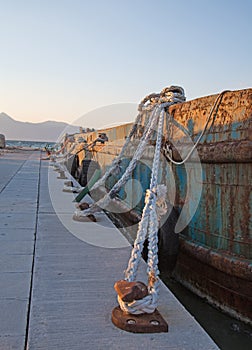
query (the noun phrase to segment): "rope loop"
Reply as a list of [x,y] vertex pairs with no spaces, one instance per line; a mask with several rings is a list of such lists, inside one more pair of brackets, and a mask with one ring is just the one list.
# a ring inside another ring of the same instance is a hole
[[152,110],[157,103],[159,99],[160,95],[159,93],[152,93],[143,98],[142,100],[138,106],[138,111],[141,112],[144,110]]
[[129,303],[122,301],[122,300],[118,295],[117,299],[121,309],[125,312],[129,314],[137,315],[138,314],[149,313],[153,313],[157,307],[157,300],[150,294],[147,295],[147,296],[141,299],[130,302]]
[[167,101],[172,102],[172,104],[176,103],[180,103],[185,101],[186,100],[185,93],[183,88],[179,86],[169,86],[171,87],[166,87],[161,91],[160,96],[160,102],[162,103]]

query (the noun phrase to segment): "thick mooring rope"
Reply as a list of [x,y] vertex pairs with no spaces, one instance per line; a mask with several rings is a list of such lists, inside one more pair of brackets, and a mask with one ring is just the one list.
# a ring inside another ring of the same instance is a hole
[[[145,97],[140,103],[138,108],[140,112],[147,111],[152,111],[151,115],[147,123],[143,136],[142,136],[135,152],[132,159],[123,175],[107,194],[101,199],[97,202],[91,205],[89,209],[82,211],[77,209],[74,214],[77,217],[88,216],[86,215],[94,214],[106,208],[119,191],[126,183],[130,177],[138,162],[141,158],[154,130],[158,122],[161,109],[168,107],[172,104],[185,101],[184,91],[182,87],[172,86],[162,90],[160,94],[151,94]],[[99,183],[95,185],[92,189],[98,188],[100,184],[104,185],[104,181],[103,179],[107,179],[109,175],[113,172],[118,165],[127,146],[123,147],[123,151],[114,163],[109,171],[105,174]],[[128,138],[128,144],[133,133],[132,131],[132,135],[130,134]]]
[[[92,190],[96,190],[96,189],[105,185],[106,181],[113,173],[117,173],[117,170],[123,157],[124,157],[125,152],[133,137],[137,131],[138,127],[141,123],[142,118],[144,112],[148,112],[153,111],[154,108],[157,102],[157,98],[159,98],[161,94],[153,94],[155,93],[148,95],[139,103],[138,108],[139,113],[133,125],[129,134],[126,139],[124,144],[121,150],[119,155],[114,159],[111,165],[111,166],[104,174],[96,183],[92,188]],[[151,121],[150,117],[148,123],[146,126],[145,132],[146,134],[150,126]],[[143,140],[145,137],[145,133],[142,138]]]
[[162,141],[164,117],[164,107],[159,106],[160,113],[155,152],[153,162],[150,189],[146,191],[145,204],[143,211],[142,218],[139,224],[137,235],[125,275],[125,279],[130,282],[135,281],[138,267],[140,261],[144,243],[148,233],[148,257],[147,264],[148,286],[148,294],[145,298],[128,303],[121,300],[121,299],[118,295],[118,301],[120,306],[123,311],[133,314],[151,313],[154,312],[157,307],[159,290],[159,281],[158,277],[159,273],[158,266],[158,229],[159,223],[156,209],[157,193],[158,179],[161,145]]
[[140,122],[142,117],[141,113],[139,113],[133,126],[128,136],[127,137],[123,146],[120,153],[117,158],[114,159],[111,166],[104,174],[96,183],[92,188],[92,190],[94,190],[100,187],[105,185],[106,181],[109,177],[116,169],[119,165],[129,144],[130,143],[133,136],[136,133],[137,127],[138,126]]
[[132,159],[123,175],[107,194],[101,199],[97,202],[92,205],[89,209],[82,211],[77,209],[74,214],[78,217],[85,216],[96,213],[107,207],[115,196],[118,191],[124,186],[130,177],[138,162],[141,158],[151,136],[154,128],[158,118],[158,114],[157,112],[159,108],[155,107],[150,118],[149,119],[144,133],[136,150]]

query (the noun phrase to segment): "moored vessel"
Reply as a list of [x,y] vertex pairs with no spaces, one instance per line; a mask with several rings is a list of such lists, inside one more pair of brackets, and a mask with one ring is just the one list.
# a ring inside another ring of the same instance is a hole
[[[169,119],[166,119],[162,144],[161,176],[168,189],[168,200],[180,215],[174,231],[179,232],[180,246],[175,268],[173,272],[175,278],[194,292],[229,314],[252,325],[252,269],[251,260],[252,256],[251,217],[252,142],[251,138],[252,122],[252,89],[229,91],[173,105],[168,110]],[[77,179],[85,170],[85,186],[93,174],[93,170],[88,171],[87,162],[94,165],[93,169],[99,167],[104,171],[120,153],[126,137],[133,126],[129,123],[124,125],[83,134],[74,135],[75,140],[81,137],[86,140],[71,152],[79,167],[70,170]],[[144,195],[150,181],[150,170],[154,149],[153,145],[154,141],[150,140],[141,159],[133,172],[130,191],[121,190],[118,195],[123,210],[119,214],[115,214],[126,226],[139,220],[144,203]],[[124,172],[131,159],[142,135],[150,115],[146,112],[138,123],[135,133],[120,163],[119,171]],[[116,180],[114,175],[105,184],[110,189]],[[183,164],[183,161],[191,151],[191,155]],[[106,135],[106,140],[102,140],[101,135]]]

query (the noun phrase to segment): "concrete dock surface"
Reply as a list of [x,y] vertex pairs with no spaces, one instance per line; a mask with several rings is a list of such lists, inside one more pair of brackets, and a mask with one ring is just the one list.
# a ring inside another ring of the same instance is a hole
[[[165,285],[161,283],[160,301],[158,309],[169,325],[169,333],[138,334],[130,333],[117,328],[111,321],[111,311],[117,305],[116,294],[113,287],[117,280],[122,279],[131,251],[131,247],[123,235],[114,226],[104,214],[99,216],[97,224],[91,221],[77,222],[72,220],[74,208],[73,194],[62,191],[65,179],[58,179],[59,175],[49,164],[48,160],[41,160],[41,152],[20,152],[0,154],[0,302],[0,350],[15,349],[47,350],[132,349],[186,349],[203,350],[218,349],[218,347],[199,324],[183,307]],[[139,280],[146,281],[146,266],[143,260],[139,270]]]

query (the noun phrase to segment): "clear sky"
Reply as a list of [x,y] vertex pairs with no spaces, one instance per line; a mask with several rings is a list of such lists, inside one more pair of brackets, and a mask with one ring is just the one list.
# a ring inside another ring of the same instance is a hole
[[[252,0],[112,0],[0,0],[0,112],[5,112],[17,120],[34,122],[53,120],[72,122],[87,112],[99,107],[119,103],[137,103],[148,93],[160,91],[164,86],[179,85],[185,88],[187,100],[219,92],[225,89],[235,90],[252,87]],[[94,122],[94,127],[102,126],[103,120]],[[129,120],[135,119],[134,114]]]

